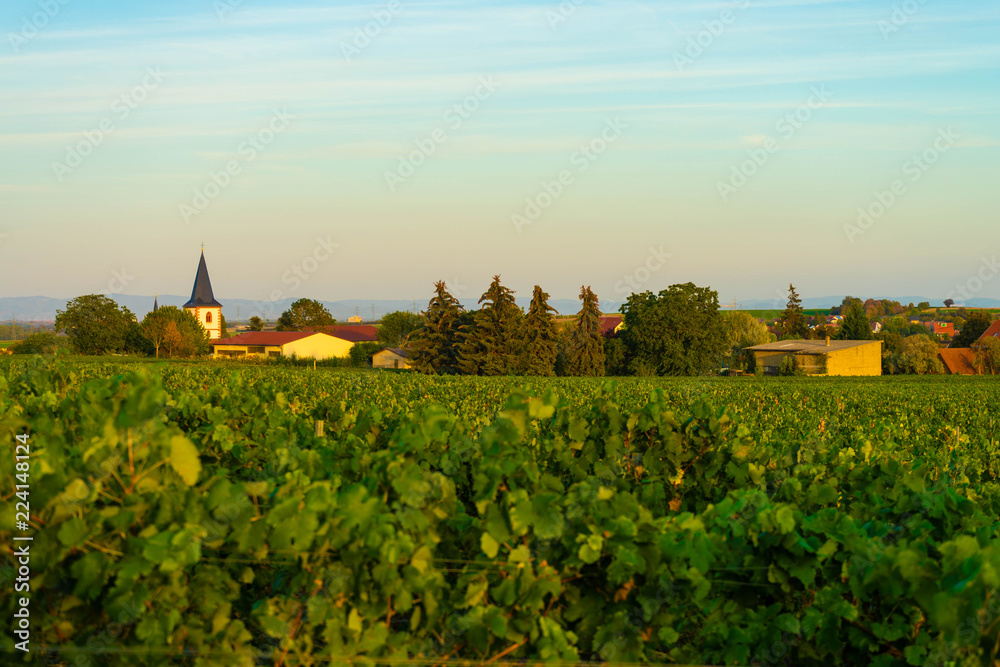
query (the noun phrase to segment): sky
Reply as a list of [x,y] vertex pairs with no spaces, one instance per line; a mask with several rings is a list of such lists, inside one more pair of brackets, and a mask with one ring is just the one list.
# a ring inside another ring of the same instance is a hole
[[946,296],[962,285],[970,296],[1000,298],[998,212],[1000,208],[1000,8],[994,0],[745,0],[713,2],[381,0],[359,4],[264,0],[177,0],[163,4],[102,0],[5,0],[0,21],[0,296],[189,293],[203,243],[217,298],[429,299],[434,280],[445,279],[465,305],[474,305],[494,274],[523,297],[538,283],[555,298],[572,298],[587,284],[605,301],[688,281],[717,290],[721,302],[782,297],[792,282],[804,298],[837,294]]

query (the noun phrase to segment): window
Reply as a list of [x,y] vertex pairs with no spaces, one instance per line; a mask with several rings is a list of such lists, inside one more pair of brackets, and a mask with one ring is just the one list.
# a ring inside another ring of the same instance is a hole
[[263,354],[265,351],[265,346],[248,346],[246,351],[250,354]]
[[206,313],[206,323],[211,323],[212,321],[212,315],[211,311],[210,311]]

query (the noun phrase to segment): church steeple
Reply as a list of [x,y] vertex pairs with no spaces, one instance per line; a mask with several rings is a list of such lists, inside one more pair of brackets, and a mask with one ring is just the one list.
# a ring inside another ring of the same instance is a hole
[[203,249],[202,252],[190,300],[184,304],[183,308],[212,307],[221,307],[221,305],[214,297],[208,272]]
[[156,312],[158,309],[158,305],[157,296],[154,292],[154,299],[153,312]]
[[202,252],[190,300],[182,307],[194,316],[208,333],[210,339],[217,339],[221,337],[222,304],[215,300],[204,255],[204,246]]

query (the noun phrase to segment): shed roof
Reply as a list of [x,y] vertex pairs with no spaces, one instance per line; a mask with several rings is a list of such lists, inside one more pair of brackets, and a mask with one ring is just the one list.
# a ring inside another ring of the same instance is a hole
[[408,350],[401,348],[386,348],[374,354],[379,354],[385,352],[390,352],[402,358],[409,358],[410,354]]
[[764,344],[747,348],[754,351],[788,352],[798,354],[823,354],[873,344],[881,345],[881,341],[873,340],[831,340],[828,345],[826,340],[787,340]]

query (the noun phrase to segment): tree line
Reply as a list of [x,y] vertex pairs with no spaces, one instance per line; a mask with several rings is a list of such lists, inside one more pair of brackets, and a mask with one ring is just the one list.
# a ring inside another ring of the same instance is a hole
[[516,305],[514,293],[496,276],[478,301],[479,310],[467,311],[448,290],[444,280],[434,284],[435,291],[424,314],[424,325],[411,334],[408,345],[413,366],[419,372],[436,374],[566,376],[643,375],[696,375],[716,371],[719,367],[745,359],[745,348],[773,340],[764,324],[744,313],[727,316],[720,313],[716,291],[689,283],[674,285],[657,293],[648,291],[631,295],[620,311],[623,319],[621,333],[609,335],[603,329],[599,299],[589,286],[582,286],[579,295],[581,309],[567,326],[561,326],[544,290],[536,284],[527,313]]

